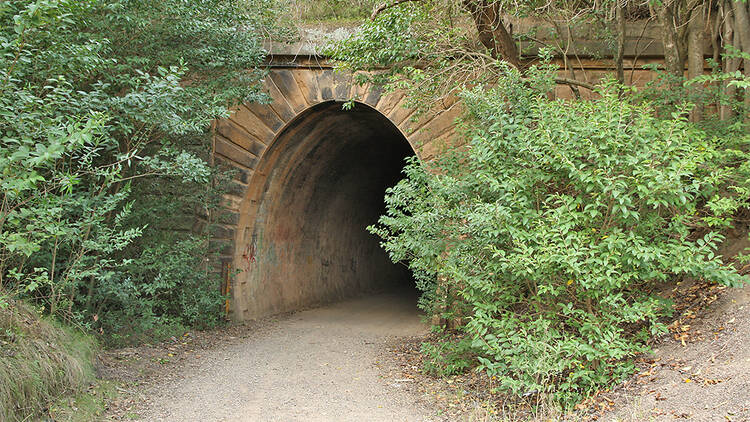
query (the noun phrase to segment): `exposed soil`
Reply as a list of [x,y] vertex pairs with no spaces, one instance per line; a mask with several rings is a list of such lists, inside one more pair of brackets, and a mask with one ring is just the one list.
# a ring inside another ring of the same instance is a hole
[[603,412],[593,415],[592,419],[604,421],[667,421],[684,419],[698,421],[750,421],[750,285],[742,289],[727,289],[722,292],[709,293],[708,300],[715,296],[717,300],[706,309],[700,310],[684,309],[675,323],[670,326],[671,335],[655,345],[654,353],[639,360],[640,373],[612,392],[603,394],[597,401],[599,407],[610,408]]

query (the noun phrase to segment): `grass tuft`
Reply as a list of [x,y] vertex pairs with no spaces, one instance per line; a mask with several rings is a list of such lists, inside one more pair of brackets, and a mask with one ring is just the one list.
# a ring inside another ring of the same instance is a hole
[[19,301],[12,300],[4,303],[0,311],[0,420],[7,421],[30,420],[46,411],[49,404],[63,395],[73,393],[83,388],[94,376],[93,361],[97,345],[92,338],[82,333],[41,317],[29,306]]

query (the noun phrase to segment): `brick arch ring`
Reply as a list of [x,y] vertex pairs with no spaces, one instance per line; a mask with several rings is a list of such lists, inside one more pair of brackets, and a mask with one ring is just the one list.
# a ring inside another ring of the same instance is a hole
[[[387,261],[375,242],[367,241],[364,226],[373,222],[371,212],[380,212],[374,201],[382,206],[383,187],[399,176],[404,156],[416,154],[422,161],[434,158],[439,146],[453,136],[455,120],[463,110],[459,102],[416,116],[414,110],[404,107],[407,98],[403,92],[384,92],[378,87],[356,85],[352,76],[321,67],[272,68],[263,83],[271,101],[267,104],[243,104],[232,110],[231,117],[215,122],[213,145],[214,159],[235,169],[237,175],[230,185],[224,200],[230,216],[214,231],[214,238],[227,244],[221,259],[231,275],[231,318],[239,321],[299,309],[376,288],[373,273],[384,279],[401,277],[387,266]],[[350,100],[356,101],[353,110],[342,110],[342,104]]]

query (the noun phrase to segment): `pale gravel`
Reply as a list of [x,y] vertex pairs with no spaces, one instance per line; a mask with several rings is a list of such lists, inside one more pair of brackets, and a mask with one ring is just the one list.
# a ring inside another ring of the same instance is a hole
[[434,412],[424,406],[416,395],[397,379],[388,379],[376,365],[379,353],[395,337],[420,335],[427,331],[427,326],[421,323],[413,296],[396,294],[383,294],[349,301],[293,314],[271,322],[262,329],[237,344],[220,346],[193,359],[167,379],[153,385],[143,395],[144,399],[136,414],[144,421],[430,421]]

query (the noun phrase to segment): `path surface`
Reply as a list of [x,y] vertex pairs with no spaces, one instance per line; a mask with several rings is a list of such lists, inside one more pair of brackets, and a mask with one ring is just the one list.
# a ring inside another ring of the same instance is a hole
[[382,379],[375,363],[385,343],[396,336],[410,336],[426,333],[427,327],[421,323],[415,307],[415,299],[409,295],[385,294],[340,303],[283,317],[240,343],[221,347],[189,362],[172,377],[151,387],[138,414],[145,421],[429,421],[431,412],[418,403],[417,397],[392,381]]

